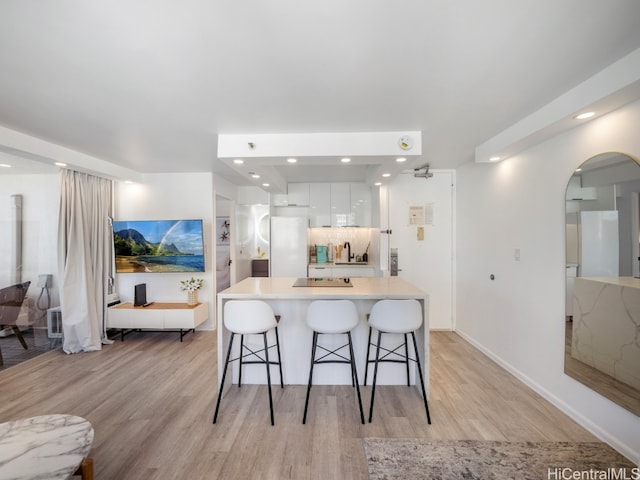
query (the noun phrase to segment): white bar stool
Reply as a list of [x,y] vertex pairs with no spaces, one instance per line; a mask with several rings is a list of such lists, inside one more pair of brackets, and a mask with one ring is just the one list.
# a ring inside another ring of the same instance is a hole
[[[274,425],[273,399],[272,401],[270,365],[279,365],[281,387],[284,387],[283,380],[279,341],[277,326],[280,316],[275,315],[270,305],[260,300],[231,300],[224,304],[224,326],[231,334],[217,400],[213,423],[216,423],[218,414],[228,366],[233,361],[239,360],[239,387],[241,386],[242,366],[248,364],[265,364],[266,368],[269,398],[271,425]],[[264,348],[254,351],[244,344],[244,335],[263,335]],[[230,359],[235,334],[241,334],[240,353],[238,357]],[[267,331],[275,329],[276,344],[269,346],[267,342]],[[269,360],[269,348],[277,347],[278,357],[278,362]],[[244,361],[244,357],[254,357],[258,360]],[[258,354],[264,351],[264,359]]]
[[[407,370],[409,360],[416,362],[420,380],[425,409],[428,423],[431,424],[430,416],[422,372],[415,335],[415,331],[422,325],[423,321],[421,306],[417,300],[381,300],[374,305],[369,315],[368,322],[370,326],[378,331],[374,372],[369,417],[369,422],[372,421],[378,365],[382,361],[389,363],[390,359],[380,360],[381,340],[383,334],[402,334],[404,338],[404,343],[392,350],[384,350],[394,353],[399,356],[404,357],[396,351],[404,345],[405,349],[405,360],[393,360],[394,362],[407,363]],[[407,346],[407,336],[410,332],[412,338],[415,354],[415,359],[409,357]]]
[[[354,302],[347,300],[318,300],[312,302],[308,309],[306,322],[313,331],[313,338],[309,376],[303,419],[303,425],[306,422],[314,365],[318,364],[335,363],[351,364],[352,385],[356,388],[361,420],[363,424],[365,423],[358,378],[355,363],[351,331],[358,323],[358,314]],[[328,349],[318,344],[318,337],[322,334],[346,334],[349,342],[333,350]],[[346,347],[349,347],[349,358],[337,352]],[[316,359],[316,352],[318,348],[326,352]]]

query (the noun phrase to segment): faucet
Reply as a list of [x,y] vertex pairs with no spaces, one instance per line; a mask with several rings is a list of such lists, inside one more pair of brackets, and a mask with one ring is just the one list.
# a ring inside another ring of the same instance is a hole
[[347,248],[347,261],[351,263],[351,259],[355,257],[351,253],[351,248],[350,241],[349,243],[348,241],[344,243],[344,247]]

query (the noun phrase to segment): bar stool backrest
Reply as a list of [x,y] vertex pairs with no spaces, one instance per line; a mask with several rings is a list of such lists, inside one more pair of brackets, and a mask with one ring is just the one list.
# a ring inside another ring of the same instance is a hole
[[352,330],[358,323],[358,314],[354,303],[349,300],[317,300],[312,302],[309,306],[307,314],[307,323],[310,328],[317,332],[330,334],[345,333]]
[[368,321],[371,326],[379,331],[391,333],[406,333],[417,330],[422,324],[422,313],[420,303],[416,300],[380,300],[372,308]]
[[230,300],[225,303],[224,308],[224,325],[230,331],[239,334],[259,334],[277,326],[275,315],[270,305],[263,301],[257,300]]

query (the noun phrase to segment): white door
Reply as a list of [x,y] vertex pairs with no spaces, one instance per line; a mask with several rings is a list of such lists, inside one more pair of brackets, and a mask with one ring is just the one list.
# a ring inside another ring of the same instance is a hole
[[453,298],[454,246],[454,187],[455,173],[451,171],[436,171],[431,178],[416,178],[411,174],[402,174],[388,186],[389,226],[392,232],[389,236],[389,248],[398,248],[398,276],[412,283],[427,292],[429,296],[429,311],[430,329],[454,330]]

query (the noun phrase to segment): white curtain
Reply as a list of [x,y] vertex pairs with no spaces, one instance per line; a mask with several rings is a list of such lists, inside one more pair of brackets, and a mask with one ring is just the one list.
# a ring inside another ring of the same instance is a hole
[[69,170],[63,170],[61,180],[61,195],[58,236],[58,250],[61,306],[64,343],[63,350],[67,353],[75,353],[83,351],[95,351],[101,349],[108,271],[110,260],[110,246],[111,242],[109,224],[112,200],[112,182],[98,177]]

